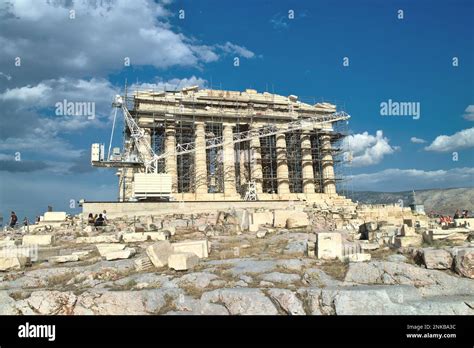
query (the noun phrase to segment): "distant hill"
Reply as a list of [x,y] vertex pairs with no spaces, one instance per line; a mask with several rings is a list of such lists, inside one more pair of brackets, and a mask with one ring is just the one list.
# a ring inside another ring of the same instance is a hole
[[[453,215],[456,209],[467,209],[472,214],[474,211],[474,188],[453,188],[449,189],[437,189],[419,190],[415,191],[416,195],[417,203],[424,204],[426,213],[432,210],[445,214]],[[396,203],[401,199],[406,207],[412,203],[412,191],[394,192],[356,191],[346,196],[354,201],[358,201],[362,203],[373,204],[381,204]]]

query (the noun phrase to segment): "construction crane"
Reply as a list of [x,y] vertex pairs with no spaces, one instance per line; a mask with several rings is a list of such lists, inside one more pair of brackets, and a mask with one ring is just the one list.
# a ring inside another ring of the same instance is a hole
[[[111,157],[110,151],[112,140],[111,136],[108,156],[105,160],[104,144],[92,143],[91,164],[97,167],[115,167],[120,168],[133,167],[144,168],[145,173],[138,173],[135,177],[135,185],[146,186],[146,181],[152,181],[160,187],[154,197],[169,196],[171,192],[171,177],[165,173],[163,168],[159,168],[158,162],[170,156],[179,156],[197,151],[196,142],[177,144],[175,148],[158,155],[154,151],[143,128],[140,127],[129,111],[122,97],[117,95],[112,105],[115,109],[114,126],[118,109],[122,111],[132,142],[122,156],[118,156],[116,150]],[[304,118],[284,124],[282,128],[272,124],[264,125],[258,128],[233,134],[232,140],[225,140],[223,136],[212,137],[205,140],[205,149],[209,149],[237,143],[284,133],[293,132],[297,130],[312,130],[317,126],[349,119],[350,115],[341,110],[335,113]],[[136,187],[134,193],[139,193]],[[145,198],[151,196],[145,193]],[[154,174],[148,176],[143,174]]]

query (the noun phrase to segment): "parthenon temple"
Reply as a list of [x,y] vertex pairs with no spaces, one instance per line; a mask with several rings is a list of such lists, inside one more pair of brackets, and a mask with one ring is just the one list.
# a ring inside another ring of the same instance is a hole
[[[341,120],[327,118],[326,122],[311,123],[307,126],[288,130],[295,121],[332,115],[336,112],[336,105],[325,102],[307,104],[294,95],[284,96],[248,89],[243,92],[208,89],[201,89],[195,86],[175,91],[134,91],[125,98],[130,113],[140,128],[145,130],[145,137],[156,154],[170,154],[158,161],[159,172],[170,174],[172,180],[171,199],[181,201],[198,201],[243,200],[251,182],[259,200],[316,200],[323,195],[337,196],[336,185],[338,178],[333,167],[341,151],[337,145],[344,135],[334,127]],[[128,201],[133,190],[134,173],[141,172],[143,168],[119,168],[119,201]],[[177,145],[195,142],[195,151],[177,155],[173,150]],[[259,130],[270,124],[276,131],[267,136],[259,135]],[[210,147],[206,145],[215,138],[223,139],[222,146]],[[251,136],[244,141],[235,141],[236,135],[245,132]],[[125,150],[131,142],[125,141]]]

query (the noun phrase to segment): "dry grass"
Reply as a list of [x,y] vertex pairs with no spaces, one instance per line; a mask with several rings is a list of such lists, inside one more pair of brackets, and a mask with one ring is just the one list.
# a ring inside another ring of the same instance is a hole
[[46,287],[54,287],[59,285],[66,286],[66,284],[76,276],[73,272],[68,272],[61,274],[52,276],[47,279],[47,283]]
[[321,269],[327,274],[333,278],[337,280],[343,281],[345,277],[349,267],[349,263],[347,262],[343,262],[339,260],[335,260],[331,261],[328,261],[321,264]]
[[106,287],[113,291],[129,291],[133,289],[137,284],[137,282],[133,279],[132,279],[127,282],[127,283],[119,285],[108,285],[104,286]]
[[378,259],[382,260],[387,258],[387,257],[391,255],[396,254],[393,249],[386,249],[381,248],[377,249],[369,252],[371,253],[372,259]]
[[178,287],[184,291],[186,295],[190,296],[196,299],[200,299],[204,290],[207,291],[211,290],[207,288],[205,289],[201,289],[191,285],[189,284],[183,283]]
[[165,299],[165,305],[159,309],[157,313],[155,314],[162,315],[168,313],[168,312],[176,310],[175,301],[173,297],[167,294],[164,295]]
[[15,291],[11,293],[10,292],[9,296],[16,301],[21,300],[27,299],[28,298],[32,295],[31,294],[30,292],[20,291]]

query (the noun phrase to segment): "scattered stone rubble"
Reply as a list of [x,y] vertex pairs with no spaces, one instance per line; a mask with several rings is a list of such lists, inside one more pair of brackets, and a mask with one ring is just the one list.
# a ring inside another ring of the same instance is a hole
[[346,207],[309,203],[291,205],[285,210],[245,209],[192,214],[180,214],[156,216],[123,216],[109,220],[108,226],[96,228],[86,225],[82,216],[68,216],[61,212],[46,213],[39,224],[16,230],[6,229],[0,233],[0,314],[284,314],[288,315],[405,314],[474,314],[474,268],[473,219],[466,219],[447,229],[442,229],[424,215],[414,215],[407,209],[394,206],[372,206]]

